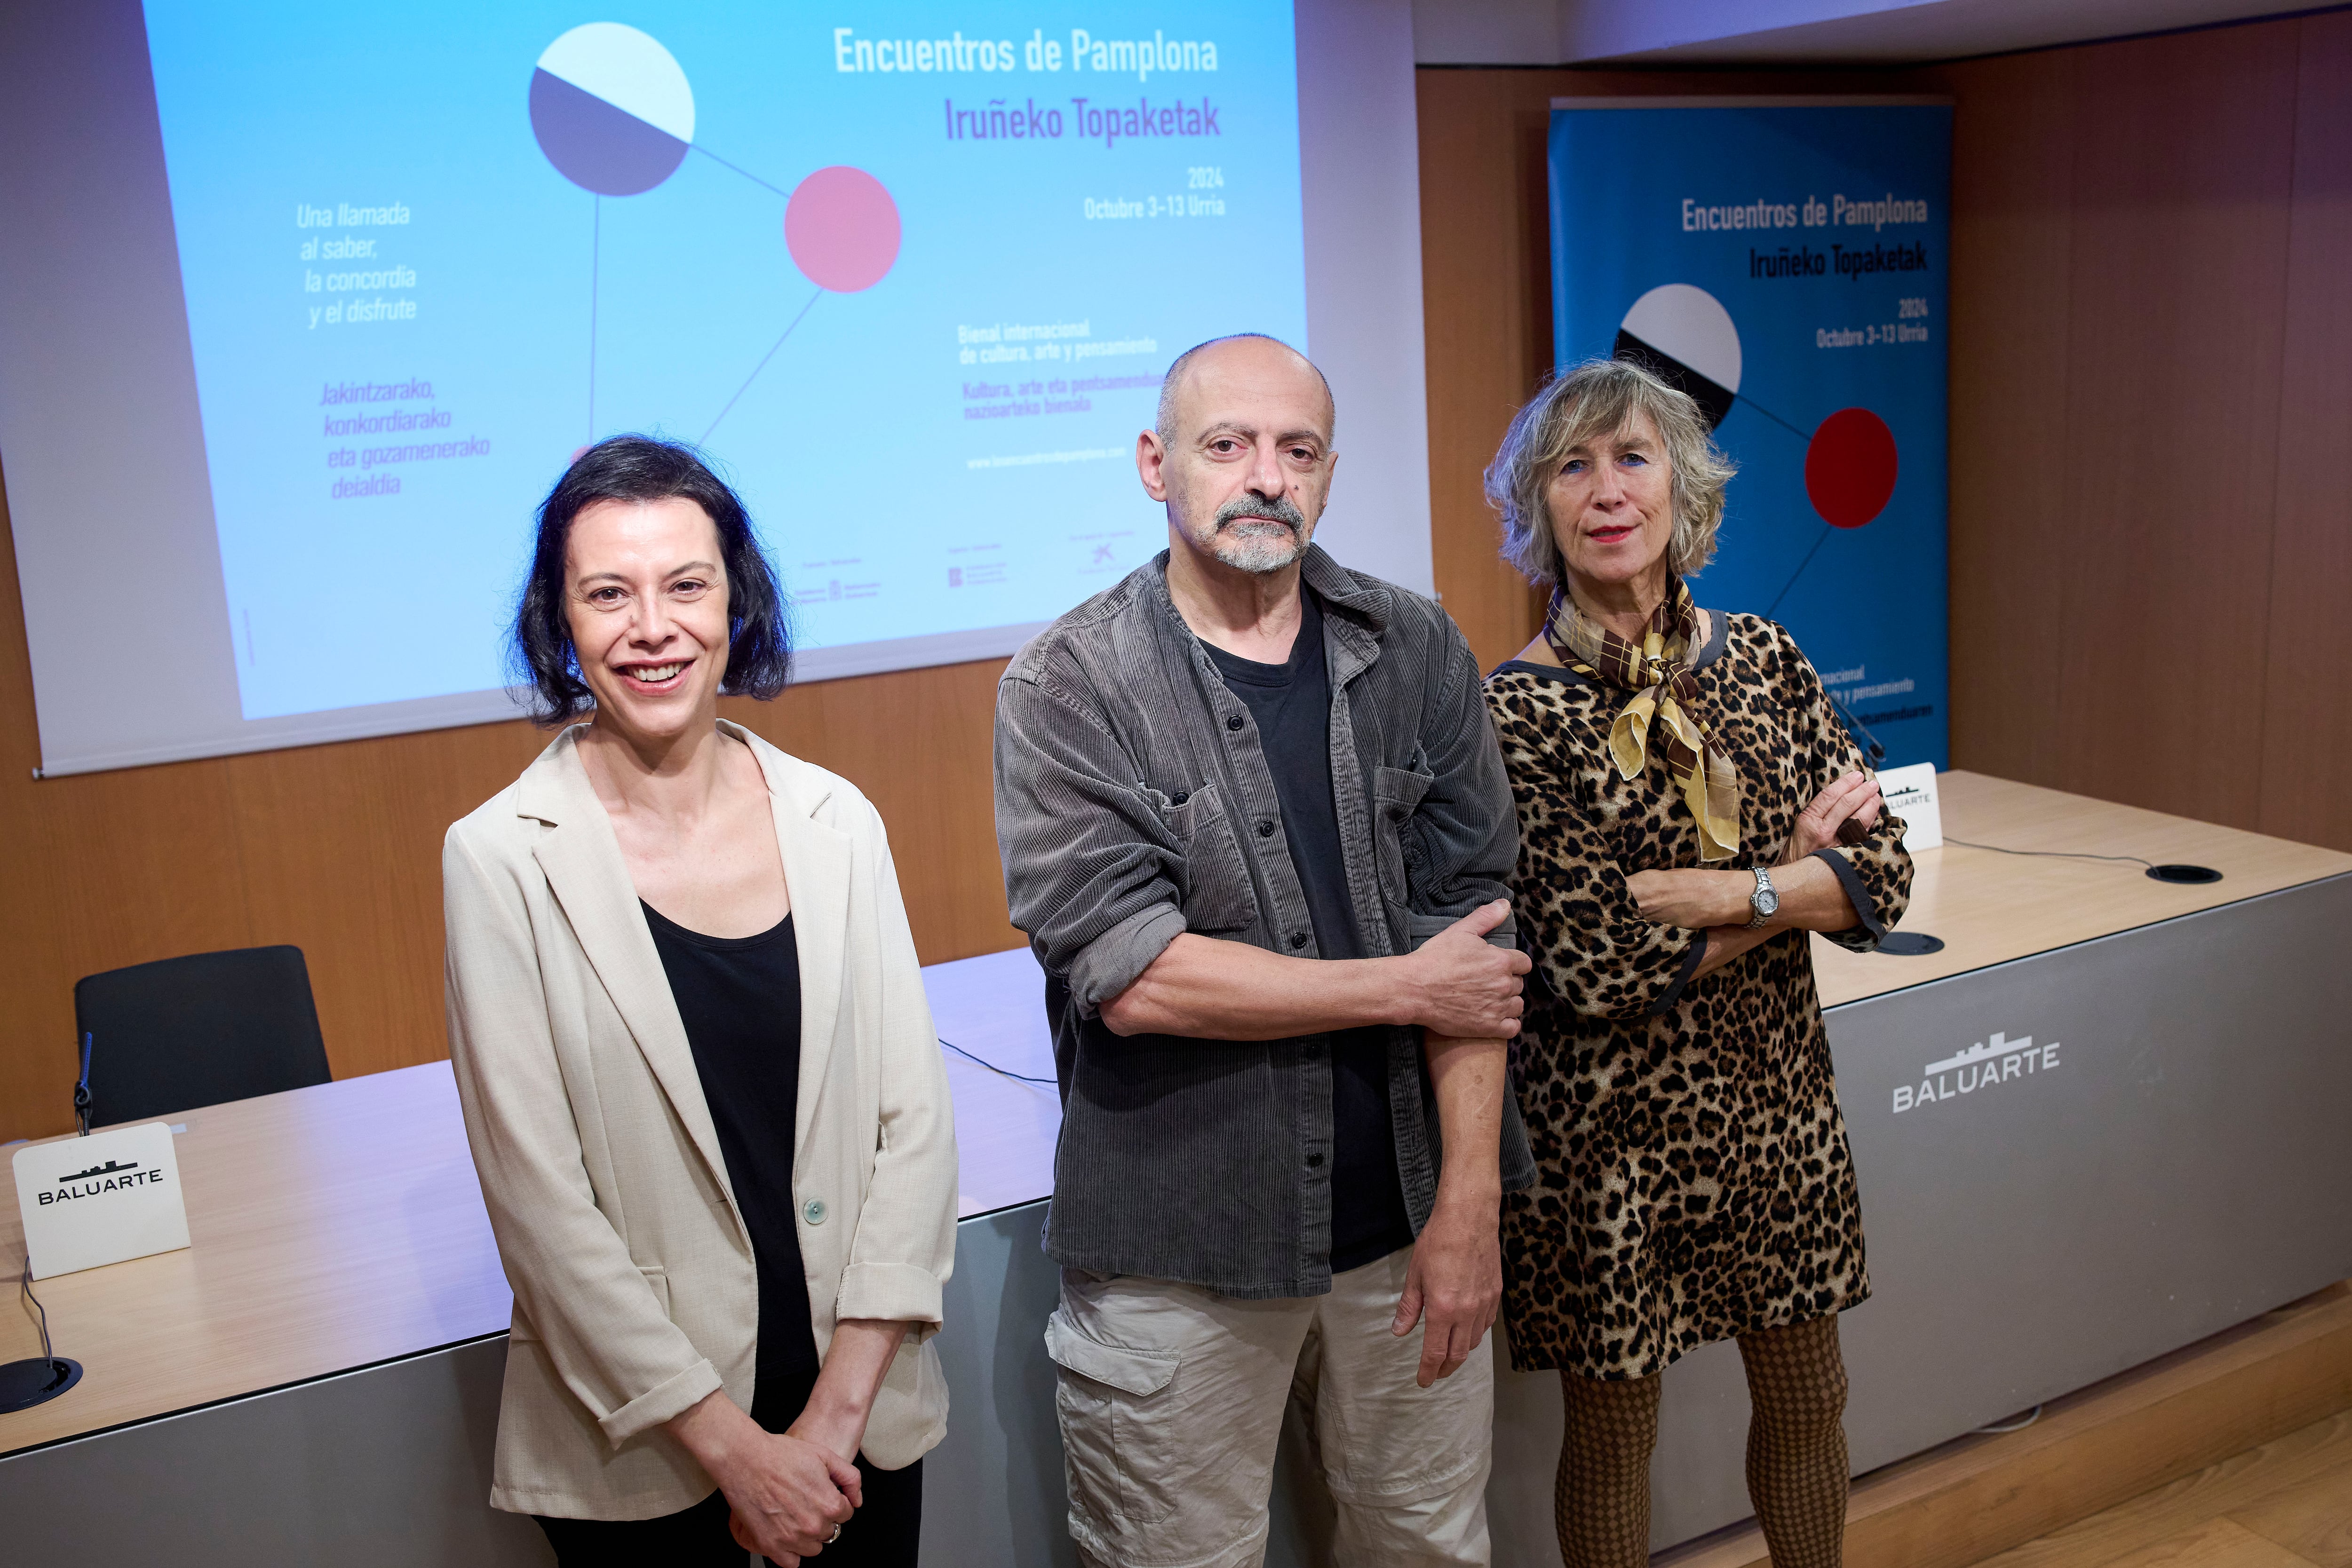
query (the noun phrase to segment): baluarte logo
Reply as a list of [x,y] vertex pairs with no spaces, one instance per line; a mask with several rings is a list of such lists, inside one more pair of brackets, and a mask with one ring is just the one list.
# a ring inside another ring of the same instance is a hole
[[43,1207],[115,1191],[163,1182],[163,1173],[159,1169],[140,1169],[141,1161],[124,1163],[110,1159],[105,1164],[58,1177],[58,1191],[39,1190],[37,1202]]
[[2037,1045],[2032,1036],[2012,1040],[1998,1030],[1985,1040],[1951,1057],[1927,1064],[1918,1087],[1898,1086],[1893,1092],[1893,1112],[1897,1114],[1932,1103],[1940,1103],[1983,1089],[2058,1070],[2061,1041]]

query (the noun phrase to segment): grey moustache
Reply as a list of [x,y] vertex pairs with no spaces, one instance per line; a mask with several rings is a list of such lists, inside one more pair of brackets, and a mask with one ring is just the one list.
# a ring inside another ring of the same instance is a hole
[[1221,507],[1214,520],[1219,532],[1242,520],[1280,522],[1296,535],[1303,532],[1307,522],[1299,510],[1285,497],[1265,497],[1253,495],[1236,498]]

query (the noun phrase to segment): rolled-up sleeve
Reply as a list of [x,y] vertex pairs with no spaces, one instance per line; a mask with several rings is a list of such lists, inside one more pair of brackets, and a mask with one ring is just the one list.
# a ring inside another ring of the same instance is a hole
[[[1413,950],[1481,906],[1511,897],[1508,883],[1518,855],[1518,822],[1510,784],[1473,654],[1457,626],[1442,613],[1441,660],[1418,743],[1432,779],[1407,826],[1408,935]],[[1502,1096],[1498,1173],[1504,1191],[1521,1191],[1535,1180],[1536,1168],[1517,1093],[1507,1087]],[[1514,912],[1486,934],[1491,946],[1515,950],[1521,945]],[[1437,1118],[1430,1121],[1433,1148],[1440,1150]]]
[[[1408,842],[1409,934],[1414,949],[1486,904],[1509,897],[1508,883],[1518,852],[1518,826],[1510,785],[1472,653],[1457,625],[1444,618],[1441,670],[1424,711],[1420,744],[1432,780],[1404,830]],[[1507,915],[1486,938],[1492,945],[1511,949],[1518,946],[1516,915]]]
[[1066,982],[1082,1017],[1091,1017],[1127,988],[1186,927],[1178,879],[1182,852],[1157,805],[1136,777],[1134,762],[1099,719],[1070,695],[1017,673],[1009,673],[999,685],[994,739],[995,815],[1011,919],[1029,937],[1044,968]]
[[537,1332],[559,1376],[614,1447],[678,1415],[722,1385],[715,1368],[668,1316],[618,1233],[598,1207],[584,1166],[569,1095],[557,1061],[534,941],[520,888],[476,859],[453,828],[444,852],[446,1006],[452,1063],[471,1152],[507,1277],[522,1314]]

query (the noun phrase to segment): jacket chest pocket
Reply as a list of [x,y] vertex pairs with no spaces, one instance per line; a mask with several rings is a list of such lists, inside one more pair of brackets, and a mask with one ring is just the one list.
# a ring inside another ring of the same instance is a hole
[[1376,768],[1373,783],[1373,819],[1378,873],[1383,897],[1400,909],[1410,910],[1410,888],[1408,857],[1408,825],[1433,780],[1432,775],[1413,769],[1382,766]]
[[1187,928],[1193,933],[1210,936],[1238,936],[1248,931],[1256,918],[1257,905],[1250,873],[1216,786],[1209,783],[1192,791],[1178,803],[1172,797],[1165,812],[1169,827],[1183,846],[1181,894]]

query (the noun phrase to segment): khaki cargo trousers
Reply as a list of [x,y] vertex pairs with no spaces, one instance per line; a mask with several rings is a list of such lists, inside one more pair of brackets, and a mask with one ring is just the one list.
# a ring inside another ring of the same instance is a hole
[[1328,1296],[1249,1301],[1170,1281],[1066,1270],[1045,1341],[1059,1371],[1057,1402],[1070,1503],[1069,1530],[1089,1568],[1256,1568],[1266,1551],[1270,1490],[1279,1433],[1295,1390],[1309,1413],[1313,1447],[1337,1510],[1333,1560],[1352,1568],[1485,1568],[1490,1552],[1484,1493],[1491,1464],[1495,1373],[1484,1345],[1451,1376],[1424,1390],[1414,1385],[1423,1331],[1397,1337],[1390,1330],[1412,1252],[1408,1249],[1337,1277]]

